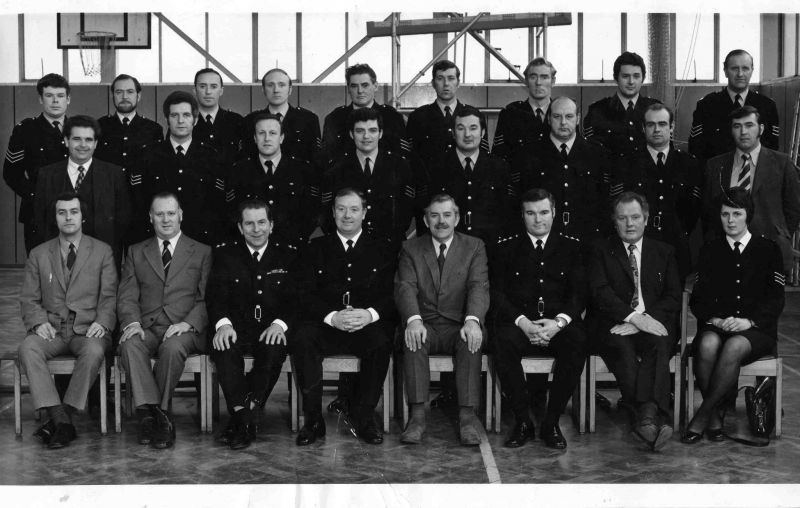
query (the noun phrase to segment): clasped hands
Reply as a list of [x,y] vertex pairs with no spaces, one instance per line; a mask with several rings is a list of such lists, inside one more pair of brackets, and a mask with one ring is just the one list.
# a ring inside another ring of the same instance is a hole
[[368,310],[353,308],[348,306],[344,309],[336,312],[331,319],[331,325],[338,330],[348,332],[354,332],[360,330],[372,322],[372,315]]
[[633,314],[628,322],[618,324],[611,328],[610,333],[620,335],[632,335],[640,332],[644,332],[652,335],[661,336],[666,336],[669,334],[663,324],[649,315],[637,312]]
[[[416,319],[408,323],[404,335],[405,343],[409,350],[413,352],[421,348],[427,338],[427,331],[421,319]],[[478,322],[472,319],[467,319],[459,332],[461,339],[467,343],[468,349],[471,353],[476,353],[480,348],[482,341],[482,331]]]
[[731,317],[721,318],[716,317],[711,319],[711,324],[727,332],[738,332],[747,330],[752,327],[751,320],[744,318]]
[[554,319],[548,319],[544,318],[533,321],[523,316],[519,321],[518,326],[528,338],[532,345],[545,347],[549,345],[550,340],[561,330]]

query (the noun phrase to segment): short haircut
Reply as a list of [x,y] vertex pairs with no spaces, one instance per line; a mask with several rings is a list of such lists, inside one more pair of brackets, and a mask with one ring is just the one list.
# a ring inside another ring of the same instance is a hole
[[524,212],[524,203],[543,201],[545,199],[549,201],[551,210],[555,210],[555,198],[550,192],[542,188],[531,188],[522,195],[520,199],[520,207]]
[[361,190],[354,187],[342,187],[336,191],[334,198],[332,202],[332,208],[336,209],[335,208],[337,199],[344,196],[353,195],[357,196],[361,200],[362,208],[366,209],[367,205],[367,201],[365,193]]
[[746,222],[749,226],[753,218],[755,209],[753,200],[750,192],[744,187],[736,186],[724,191],[717,198],[717,207],[720,213],[723,205],[733,208],[740,209],[744,209],[746,212]]
[[751,54],[746,51],[742,49],[734,49],[727,54],[724,60],[723,65],[723,69],[727,69],[729,59],[736,56],[742,56],[746,55],[746,56],[750,57],[752,67],[754,60]]
[[71,201],[74,199],[78,199],[80,209],[83,219],[88,215],[87,206],[85,202],[76,192],[72,191],[65,191],[56,195],[56,196],[51,202],[51,208],[53,211],[53,219],[56,215],[56,206],[58,201]]
[[575,108],[576,115],[578,118],[578,126],[580,126],[580,112],[578,106],[577,101],[568,96],[562,95],[551,98],[552,99],[549,106],[545,114],[545,123],[549,125],[550,119],[551,111],[554,105],[558,103],[558,102],[567,101],[571,102]]
[[674,115],[672,109],[665,105],[661,103],[654,103],[645,108],[644,115],[651,111],[667,111],[669,116],[669,123],[673,125],[674,119]]
[[274,120],[278,122],[280,129],[280,133],[283,134],[282,127],[282,123],[280,118],[276,115],[271,113],[265,112],[259,112],[254,115],[252,121],[252,126],[254,130],[259,122],[265,120]]
[[461,109],[458,110],[454,116],[454,118],[464,118],[468,116],[476,116],[479,120],[480,126],[484,131],[487,129],[487,125],[485,115],[479,110],[473,106],[468,105],[464,105]]
[[611,210],[612,218],[616,216],[616,210],[619,205],[635,202],[639,203],[644,214],[649,215],[649,204],[644,196],[638,193],[630,191],[626,191],[615,198],[612,203]]
[[67,95],[70,95],[71,89],[69,82],[61,75],[54,73],[48,73],[37,81],[36,89],[40,97],[43,95],[43,91],[45,87],[58,88],[64,88]]
[[450,195],[445,193],[440,193],[431,197],[428,205],[424,209],[425,214],[428,214],[432,205],[439,203],[452,202],[455,213],[459,215],[459,208],[457,204],[455,199]]
[[187,103],[190,105],[193,117],[197,118],[199,110],[197,101],[193,95],[187,92],[178,90],[173,92],[168,95],[163,104],[163,113],[165,118],[169,119],[170,109],[171,106],[183,103]]
[[445,71],[454,68],[456,71],[456,76],[459,81],[461,76],[460,70],[457,65],[453,62],[449,60],[440,60],[433,64],[432,73],[432,80],[436,80],[435,79],[437,72],[441,71]]
[[732,125],[733,120],[741,119],[749,116],[754,114],[756,117],[757,123],[762,124],[760,114],[757,108],[749,105],[745,105],[732,111],[728,116],[729,126],[733,126]]
[[156,199],[167,199],[171,198],[175,200],[178,204],[178,209],[182,208],[180,200],[174,192],[170,191],[162,191],[153,195],[150,201],[150,210],[152,210],[152,205]]
[[354,75],[367,74],[369,75],[373,84],[376,83],[377,79],[375,71],[372,69],[370,65],[363,63],[358,63],[346,68],[345,73],[345,82],[348,86],[349,84],[350,77]]
[[84,127],[93,129],[95,141],[101,136],[101,129],[99,123],[95,118],[85,115],[75,115],[67,118],[64,123],[63,128],[63,134],[66,139],[72,135],[72,129],[76,127]]
[[137,93],[140,93],[142,89],[141,85],[137,78],[127,74],[120,74],[112,81],[110,89],[112,94],[114,93],[116,82],[124,80],[132,80],[134,84],[135,89]]
[[204,68],[196,72],[194,79],[194,84],[196,87],[199,76],[210,73],[217,75],[219,79],[221,87],[224,87],[223,79],[220,73],[216,70],[212,68]]
[[292,80],[291,78],[286,71],[280,68],[275,68],[268,70],[262,77],[262,88],[266,88],[266,80],[267,76],[275,72],[279,72],[283,74],[288,78],[289,82],[289,86],[292,86]]
[[540,66],[545,66],[549,67],[551,79],[555,79],[556,73],[557,72],[553,64],[549,61],[542,57],[536,57],[528,63],[524,71],[524,77],[527,79],[533,67]]
[[643,58],[639,55],[637,53],[625,51],[615,60],[613,67],[613,79],[616,81],[620,72],[621,66],[626,65],[637,66],[641,68],[643,81],[646,76],[646,67]]
[[237,215],[239,224],[243,223],[243,212],[246,210],[254,210],[265,209],[268,221],[273,221],[273,216],[271,208],[267,204],[266,202],[260,199],[255,198],[245,200],[240,203],[237,208]]
[[383,130],[383,125],[382,118],[378,110],[371,108],[357,108],[350,112],[347,119],[347,126],[348,132],[353,132],[356,122],[364,122],[372,120],[378,121],[377,122],[379,130]]

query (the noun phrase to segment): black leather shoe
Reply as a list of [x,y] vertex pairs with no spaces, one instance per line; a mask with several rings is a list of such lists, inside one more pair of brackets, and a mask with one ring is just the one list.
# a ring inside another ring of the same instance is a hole
[[369,444],[383,444],[383,433],[376,423],[374,417],[371,415],[365,418],[358,431],[358,436],[365,442]]
[[49,449],[59,449],[69,445],[70,442],[76,438],[76,431],[74,425],[67,423],[60,423],[56,425],[55,431],[46,447]]
[[547,447],[562,450],[567,448],[567,442],[562,433],[557,423],[554,426],[550,427],[542,428],[540,435],[540,437]]
[[33,436],[39,438],[45,445],[49,443],[53,436],[55,432],[56,428],[56,424],[52,419],[48,419],[46,422],[33,433]]
[[304,446],[312,444],[319,438],[325,437],[326,429],[324,420],[320,417],[319,419],[308,421],[305,424],[300,430],[296,439],[296,444],[299,446]]
[[714,442],[720,442],[725,440],[725,436],[722,428],[716,429],[705,429],[705,435],[708,440]]
[[237,450],[247,448],[256,437],[255,425],[238,422],[235,427],[230,439],[229,445],[232,450]]
[[331,413],[340,414],[349,414],[350,410],[350,403],[349,399],[342,397],[338,397],[330,403],[327,407],[327,411]]
[[137,434],[138,443],[142,445],[149,445],[152,441],[152,436],[154,431],[155,423],[155,417],[149,415],[142,418],[139,423]]
[[506,447],[513,448],[521,447],[529,440],[535,439],[535,430],[533,422],[529,421],[524,421],[520,423],[517,423],[508,438],[504,444]]
[[702,433],[698,433],[693,431],[687,430],[681,438],[681,442],[685,444],[694,444],[702,440]]
[[158,407],[154,408],[155,416],[155,424],[150,445],[154,448],[159,449],[165,449],[173,446],[175,441],[175,428],[173,423],[167,412]]
[[216,442],[225,445],[230,445],[231,439],[235,432],[236,428],[235,416],[231,416],[231,417],[226,427],[216,438]]

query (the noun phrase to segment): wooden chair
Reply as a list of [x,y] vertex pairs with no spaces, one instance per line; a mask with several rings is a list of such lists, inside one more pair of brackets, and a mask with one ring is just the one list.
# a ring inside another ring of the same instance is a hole
[[[481,363],[481,372],[486,372],[486,391],[485,426],[487,430],[490,430],[492,425],[492,413],[493,381],[495,377],[494,366],[486,354],[483,353]],[[454,372],[453,356],[448,355],[429,355],[429,368],[431,373],[438,372]],[[403,398],[403,428],[408,421],[408,404],[407,393],[405,385],[401,379]],[[402,373],[402,368],[398,372]]]
[[[209,383],[207,366],[209,362],[208,355],[202,354],[194,354],[187,357],[185,362],[183,374],[200,374],[200,400],[199,409],[201,425],[200,426],[202,432],[212,432],[212,427],[211,422],[208,417],[209,413],[207,406]],[[115,423],[115,430],[117,433],[121,432],[121,386],[124,373],[119,356],[115,356],[112,374],[114,381]],[[127,416],[133,414],[133,402],[132,390],[127,385],[125,395],[125,407]],[[156,358],[151,359],[151,365],[155,364]]]
[[[587,388],[586,383],[587,369],[585,365],[578,386],[572,396],[572,411],[573,419],[580,434],[586,433],[586,406]],[[549,379],[552,379],[552,375],[556,360],[552,357],[523,357],[521,361],[524,374],[548,374]],[[502,393],[499,375],[496,375],[494,382],[494,431],[500,434],[502,423]]]
[[[14,400],[15,422],[15,431],[17,436],[21,436],[22,432],[21,423],[21,394],[22,376],[19,358],[15,354],[14,359]],[[99,367],[98,372],[100,387],[100,428],[101,434],[107,434],[107,421],[106,362],[104,357]],[[74,356],[63,355],[52,358],[47,362],[49,370],[51,375],[64,374],[72,374],[75,366],[76,360]]]

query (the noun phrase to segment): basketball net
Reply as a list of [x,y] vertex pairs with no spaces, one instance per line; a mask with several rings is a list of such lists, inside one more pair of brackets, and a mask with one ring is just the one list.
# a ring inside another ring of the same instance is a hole
[[81,61],[85,76],[96,76],[101,74],[102,64],[102,56],[103,52],[113,49],[116,37],[116,33],[103,31],[86,31],[82,32],[78,32],[77,36]]

